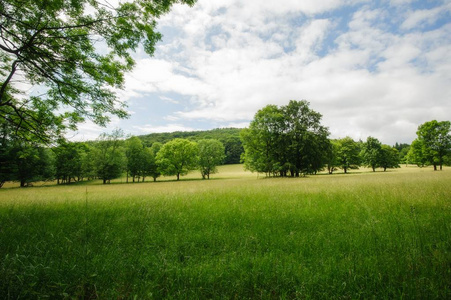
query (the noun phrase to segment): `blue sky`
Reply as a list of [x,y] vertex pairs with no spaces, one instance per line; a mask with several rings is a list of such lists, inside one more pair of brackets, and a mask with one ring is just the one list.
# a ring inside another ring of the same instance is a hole
[[268,104],[285,105],[290,100],[308,100],[312,108],[323,115],[322,123],[330,128],[331,138],[350,136],[356,140],[372,136],[387,144],[413,141],[418,126],[427,120],[451,120],[451,1],[368,0],[286,0],[272,1],[262,0],[199,0],[194,7],[177,5],[159,20],[159,29],[164,35],[153,58],[140,51],[135,54],[137,65],[133,72],[127,74],[125,89],[118,92],[121,100],[127,103],[131,116],[127,121],[114,119],[108,128],[100,128],[89,123],[82,124],[73,138],[79,140],[94,139],[102,132],[118,127],[133,135],[181,130],[202,130],[223,127],[247,127],[257,110]]

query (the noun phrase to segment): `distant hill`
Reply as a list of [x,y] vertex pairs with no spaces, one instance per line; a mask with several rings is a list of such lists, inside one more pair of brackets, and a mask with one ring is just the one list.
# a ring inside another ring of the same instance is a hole
[[225,164],[233,164],[240,163],[240,157],[244,150],[241,143],[240,136],[241,129],[237,128],[219,128],[217,129],[202,131],[180,131],[168,133],[153,133],[151,134],[138,136],[146,146],[150,147],[155,142],[165,143],[176,138],[182,138],[194,141],[205,139],[215,139],[220,141],[224,144],[226,157],[224,161]]

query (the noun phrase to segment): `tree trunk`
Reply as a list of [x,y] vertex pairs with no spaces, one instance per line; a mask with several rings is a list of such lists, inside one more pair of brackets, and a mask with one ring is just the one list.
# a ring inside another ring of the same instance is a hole
[[177,181],[179,181],[180,173],[177,173]]
[[25,187],[25,182],[26,184],[25,180],[21,180],[20,183],[20,187]]
[[346,175],[347,171],[347,167],[344,167],[344,172]]
[[207,177],[207,179],[210,179],[210,174],[208,172]]
[[436,164],[432,165],[434,166],[434,171],[437,171],[437,165]]
[[[374,173],[375,171],[375,167],[373,165],[372,169]],[[384,169],[384,171],[385,171],[385,170]]]
[[106,184],[106,179],[104,177],[103,182],[103,184]]

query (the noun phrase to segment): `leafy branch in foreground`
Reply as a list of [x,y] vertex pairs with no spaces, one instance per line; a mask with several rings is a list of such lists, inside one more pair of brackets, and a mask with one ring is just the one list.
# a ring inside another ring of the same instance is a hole
[[[109,116],[113,115],[123,118],[127,117],[124,104],[118,100],[114,90],[124,87],[124,73],[131,70],[135,63],[131,54],[141,43],[149,56],[155,52],[155,45],[161,38],[161,34],[156,31],[156,19],[168,11],[174,3],[194,4],[195,0],[158,0],[125,2],[114,7],[106,1],[86,0],[73,1],[65,0],[11,0],[0,2],[0,116],[10,123],[18,137],[37,139],[46,142],[59,135],[67,128],[75,129],[76,125],[87,118],[100,125],[105,125],[109,120]],[[29,96],[26,92],[31,86],[43,93],[38,96]]]

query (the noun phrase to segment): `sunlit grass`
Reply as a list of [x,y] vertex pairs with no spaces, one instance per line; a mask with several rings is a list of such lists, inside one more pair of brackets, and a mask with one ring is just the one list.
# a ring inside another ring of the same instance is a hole
[[99,298],[261,298],[451,298],[451,168],[439,172],[411,167],[383,172],[356,170],[350,174],[319,175],[302,178],[267,178],[243,171],[241,165],[223,167],[211,180],[198,180],[199,173],[184,177],[180,182],[164,181],[133,184],[47,186],[22,189],[17,188],[0,190],[0,294],[6,298],[72,297]]

